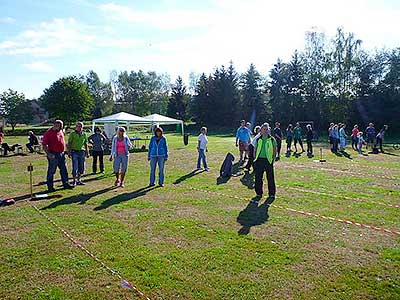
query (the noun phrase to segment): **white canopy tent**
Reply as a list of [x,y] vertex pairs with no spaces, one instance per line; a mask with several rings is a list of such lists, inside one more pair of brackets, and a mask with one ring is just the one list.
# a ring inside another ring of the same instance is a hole
[[145,119],[152,122],[151,123],[152,127],[156,126],[165,125],[180,124],[181,126],[182,135],[184,135],[184,125],[182,120],[175,119],[161,115],[157,114],[153,114],[148,116],[142,117]]
[[[94,129],[97,123],[98,124],[104,124],[105,130],[107,135],[111,137],[114,132],[114,128],[120,124],[126,124],[129,128],[129,125],[133,124],[138,125],[152,125],[152,121],[149,120],[141,117],[124,112],[120,112],[120,113],[115,114],[97,119],[92,120],[92,130],[94,133]],[[107,132],[107,131],[111,131],[112,132]]]

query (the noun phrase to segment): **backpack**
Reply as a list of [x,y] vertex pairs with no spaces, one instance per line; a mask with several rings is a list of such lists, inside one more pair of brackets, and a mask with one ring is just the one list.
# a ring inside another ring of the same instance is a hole
[[222,178],[227,177],[231,177],[233,172],[233,166],[232,162],[233,162],[235,158],[234,157],[231,153],[227,153],[227,154],[221,166],[220,171],[220,177]]

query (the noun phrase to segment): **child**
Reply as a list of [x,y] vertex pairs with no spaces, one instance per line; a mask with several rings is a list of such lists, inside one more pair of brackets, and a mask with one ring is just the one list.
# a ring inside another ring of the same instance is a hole
[[197,144],[198,155],[197,166],[197,170],[201,170],[201,161],[203,162],[203,166],[205,171],[208,171],[209,169],[207,165],[206,159],[206,155],[205,153],[207,150],[208,139],[206,133],[207,135],[207,128],[202,126],[200,135],[198,137],[198,146]]
[[362,154],[362,146],[366,144],[366,143],[363,137],[363,132],[358,132],[357,137],[357,149],[359,154]]

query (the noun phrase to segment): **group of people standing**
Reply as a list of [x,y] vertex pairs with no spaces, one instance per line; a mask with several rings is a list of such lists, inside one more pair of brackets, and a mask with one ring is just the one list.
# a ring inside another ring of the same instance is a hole
[[[353,150],[358,152],[360,154],[364,153],[362,149],[365,144],[367,150],[369,146],[378,153],[378,145],[380,151],[384,154],[383,146],[383,142],[385,134],[388,128],[388,125],[384,125],[382,129],[376,134],[375,128],[373,123],[369,123],[369,124],[365,130],[365,139],[363,132],[359,130],[359,126],[357,124],[353,126],[351,134],[351,145]],[[328,129],[329,140],[331,151],[335,153],[339,150],[342,152],[345,151],[346,143],[346,139],[348,136],[345,131],[346,125],[341,123],[335,124],[331,123]]]
[[[82,179],[85,169],[85,161],[89,156],[89,143],[92,147],[93,163],[92,167],[93,173],[97,174],[97,162],[98,160],[100,173],[104,173],[104,155],[105,145],[110,143],[110,139],[103,133],[99,127],[95,128],[94,133],[89,136],[85,133],[83,122],[77,122],[74,131],[69,134],[67,142],[65,144],[64,127],[62,120],[56,120],[51,128],[43,134],[42,145],[48,159],[47,180],[48,192],[54,192],[54,175],[58,167],[60,171],[62,184],[65,189],[70,189],[78,185],[85,185]],[[279,160],[283,137],[279,122],[275,123],[274,130],[266,123],[255,127],[252,133],[252,123],[242,120],[236,134],[236,145],[239,149],[240,157],[239,164],[244,165],[245,160],[249,160],[244,167],[248,173],[253,167],[255,175],[255,188],[256,196],[253,201],[258,202],[264,194],[263,187],[263,176],[265,172],[268,184],[268,199],[273,202],[276,192],[276,188],[274,176],[274,162]],[[129,153],[133,146],[124,127],[117,127],[115,134],[111,139],[111,152],[109,160],[113,162],[113,169],[115,176],[114,187],[125,187],[125,177],[129,162]],[[156,170],[158,165],[158,186],[164,186],[165,177],[164,172],[165,164],[168,159],[168,143],[161,127],[156,127],[149,144],[147,157],[150,165],[150,171],[149,186],[154,186],[156,179]],[[363,144],[376,147],[378,144],[382,153],[382,143],[388,126],[386,124],[376,136],[374,125],[370,123],[366,130],[366,141],[363,137],[363,133],[358,130],[358,125],[354,126],[351,135],[353,149],[361,153]],[[332,152],[344,151],[347,137],[344,124],[337,124],[331,123],[328,132]],[[303,140],[303,132],[298,121],[294,128],[290,123],[286,130],[287,155],[291,153],[292,141],[295,148],[295,153],[298,152],[297,143],[304,153]],[[206,159],[208,140],[206,127],[202,127],[197,140],[198,157],[197,162],[197,170],[201,170],[201,163],[205,171],[209,170]],[[309,157],[313,156],[313,150],[312,143],[314,136],[311,124],[307,124],[305,136],[307,143],[307,153]],[[72,183],[69,183],[65,154],[72,159]],[[30,131],[28,149],[33,150],[32,146],[38,144],[38,138]],[[0,145],[5,135],[0,130]]]
[[[85,161],[89,156],[89,143],[92,147],[93,165],[91,166],[95,175],[97,171],[97,160],[99,164],[100,173],[104,173],[104,149],[108,139],[102,132],[100,128],[96,127],[94,133],[88,137],[84,130],[84,126],[82,122],[77,122],[74,131],[69,134],[67,143],[65,143],[64,128],[64,123],[60,120],[56,120],[51,128],[46,131],[43,136],[42,145],[47,157],[48,162],[47,177],[47,186],[49,192],[54,192],[54,175],[58,167],[60,173],[62,184],[65,189],[71,189],[78,185],[85,185],[82,179],[85,169]],[[115,135],[111,138],[111,152],[109,160],[113,162],[113,169],[116,179],[114,183],[115,186],[124,187],[125,175],[128,169],[129,157],[129,152],[133,147],[124,127],[117,127]],[[155,172],[157,164],[159,169],[159,185],[164,186],[164,164],[168,157],[168,147],[166,139],[161,128],[156,128],[149,144],[148,159],[150,163],[150,186],[155,185]],[[72,175],[73,179],[71,185],[69,182],[65,154],[72,159]]]

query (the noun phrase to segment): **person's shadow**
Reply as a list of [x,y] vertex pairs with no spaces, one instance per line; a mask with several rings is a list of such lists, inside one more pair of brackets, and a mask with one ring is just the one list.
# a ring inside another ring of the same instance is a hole
[[216,184],[218,185],[227,183],[231,178],[231,177],[235,177],[240,175],[243,173],[240,173],[240,164],[241,163],[237,162],[232,165],[232,176],[224,177],[219,176],[216,180]]
[[173,184],[178,184],[188,179],[201,173],[205,172],[204,168],[203,170],[194,170],[189,173],[182,176],[173,182]]
[[249,173],[251,172],[245,172],[244,176],[240,179],[241,183],[247,187],[249,189],[254,189],[254,182],[255,172]]
[[237,218],[237,222],[243,227],[238,230],[238,235],[247,235],[250,231],[251,227],[258,225],[264,224],[269,218],[268,211],[271,204],[274,200],[268,200],[263,203],[259,206],[257,205],[259,204],[252,201],[258,198],[255,197],[246,207],[245,209],[240,212]]
[[352,158],[350,154],[343,150],[342,152],[341,150],[342,155],[346,158],[352,160]]
[[113,205],[114,205],[134,199],[145,195],[152,190],[153,190],[159,187],[160,186],[147,186],[134,191],[129,193],[125,193],[118,195],[106,200],[103,202],[98,206],[93,209],[96,211],[106,209]]
[[64,198],[52,203],[45,207],[40,210],[44,210],[54,208],[61,205],[66,205],[75,203],[84,204],[90,199],[97,196],[117,188],[113,186],[114,187],[110,187],[90,193],[83,193]]

